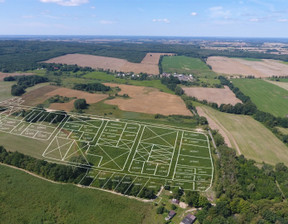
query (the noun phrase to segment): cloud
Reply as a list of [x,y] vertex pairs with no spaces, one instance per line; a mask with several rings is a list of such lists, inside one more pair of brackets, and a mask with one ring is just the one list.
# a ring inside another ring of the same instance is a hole
[[193,16],[197,16],[199,14],[196,12],[191,12],[190,15]]
[[253,22],[259,22],[261,20],[258,18],[252,18],[248,21]]
[[102,20],[98,22],[101,24],[106,25],[114,24],[117,22],[113,21],[106,20]]
[[214,18],[222,18],[227,19],[231,16],[231,12],[228,10],[223,10],[225,9],[221,6],[215,6],[217,7],[213,7],[209,8],[210,14],[211,17]]
[[170,23],[170,22],[171,21],[166,18],[162,19],[153,19],[152,21],[154,22],[167,23],[167,24]]
[[278,22],[288,22],[288,19],[279,19]]
[[4,3],[6,1],[4,0],[0,0],[0,3]]
[[78,6],[84,4],[89,3],[89,0],[40,0],[41,2],[46,3],[55,3],[62,6]]

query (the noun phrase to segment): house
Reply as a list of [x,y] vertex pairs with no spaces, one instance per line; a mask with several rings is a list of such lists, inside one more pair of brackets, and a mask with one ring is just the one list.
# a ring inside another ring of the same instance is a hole
[[181,222],[180,224],[192,224],[196,221],[196,217],[194,215],[190,214],[188,214]]
[[171,210],[168,214],[168,216],[164,219],[167,221],[172,219],[176,214],[177,213],[173,210]]
[[180,201],[177,199],[174,198],[171,200],[173,204],[179,204]]

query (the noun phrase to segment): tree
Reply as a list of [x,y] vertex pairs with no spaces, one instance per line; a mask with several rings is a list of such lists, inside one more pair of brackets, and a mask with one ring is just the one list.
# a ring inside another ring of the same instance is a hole
[[186,200],[185,198],[186,203],[190,206],[198,207],[199,205],[199,198],[200,196],[198,192],[196,191],[192,191],[194,192],[188,191],[190,192],[186,193]]
[[165,207],[161,206],[157,208],[156,213],[159,214],[163,214],[164,212],[164,208]]
[[13,85],[11,88],[11,95],[16,96],[20,96],[25,93],[25,91],[23,87],[18,85]]
[[178,85],[175,89],[175,94],[180,96],[184,94],[184,90],[179,86]]
[[85,99],[77,99],[74,103],[74,105],[75,109],[79,110],[86,109],[87,108],[87,104]]

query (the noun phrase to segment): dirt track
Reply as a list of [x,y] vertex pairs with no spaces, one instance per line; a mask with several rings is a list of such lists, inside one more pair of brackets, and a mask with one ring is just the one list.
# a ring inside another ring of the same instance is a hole
[[261,78],[275,76],[286,76],[288,73],[288,65],[275,60],[268,59],[264,59],[261,61],[251,61],[243,59],[213,56],[207,59],[207,64],[211,66],[213,71],[219,73],[225,74],[232,75],[254,76],[258,78],[261,77]]
[[76,64],[83,67],[88,66],[97,69],[105,69],[105,70],[109,69],[113,71],[122,72],[146,73],[155,75],[159,74],[159,70],[158,66],[159,60],[161,55],[174,55],[169,53],[147,53],[147,54],[141,63],[131,63],[126,60],[117,58],[99,56],[80,54],[69,54],[62,56],[58,57],[45,61],[47,63],[53,63],[72,64],[72,65]]
[[192,87],[187,87],[182,89],[184,90],[186,95],[193,97],[195,97],[200,100],[206,100],[209,102],[213,102],[218,104],[219,107],[222,104],[230,104],[234,105],[241,102],[234,94],[229,88],[230,87],[225,86],[224,89],[216,88],[212,88]]
[[130,98],[127,99],[123,98],[117,98],[110,100],[105,101],[106,104],[117,105],[121,110],[137,112],[141,113],[156,114],[171,115],[175,114],[182,115],[192,116],[191,112],[187,109],[185,104],[182,99],[178,96],[166,93],[161,92],[155,88],[147,87],[135,86],[125,85],[106,83],[105,85],[113,87],[120,86],[121,90],[119,94],[128,94]]

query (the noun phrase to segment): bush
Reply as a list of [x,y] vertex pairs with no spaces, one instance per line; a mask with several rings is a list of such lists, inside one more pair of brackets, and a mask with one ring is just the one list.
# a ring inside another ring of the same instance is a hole
[[16,96],[20,96],[25,93],[25,91],[23,87],[18,85],[13,85],[11,88],[11,95]]
[[87,104],[85,99],[77,99],[74,103],[74,105],[75,109],[79,110],[86,109],[88,104]]

